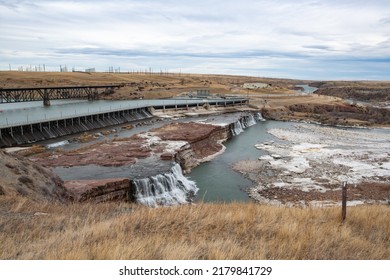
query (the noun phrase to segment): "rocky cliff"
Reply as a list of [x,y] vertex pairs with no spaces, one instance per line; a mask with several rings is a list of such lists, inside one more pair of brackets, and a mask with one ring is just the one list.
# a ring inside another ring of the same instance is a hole
[[174,123],[176,124],[171,124],[152,131],[156,136],[166,141],[184,141],[188,143],[187,145],[183,145],[179,150],[175,151],[174,157],[183,169],[185,173],[189,172],[206,158],[218,153],[224,148],[221,142],[225,141],[229,138],[228,134],[229,130],[227,125],[226,127],[200,123]]
[[390,109],[353,105],[345,103],[335,104],[308,104],[298,103],[300,104],[295,104],[281,108],[266,108],[262,110],[263,115],[268,119],[295,121],[308,120],[324,124],[349,126],[358,125],[365,126],[382,125],[386,126],[390,125]]

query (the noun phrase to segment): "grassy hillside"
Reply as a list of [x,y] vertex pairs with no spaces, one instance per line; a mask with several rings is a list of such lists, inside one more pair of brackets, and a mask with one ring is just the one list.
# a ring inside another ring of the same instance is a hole
[[390,208],[386,206],[366,206],[349,208],[346,223],[340,224],[340,209],[332,208],[310,208],[306,209],[265,206],[251,203],[207,204],[151,209],[135,205],[110,203],[94,205],[90,204],[75,204],[69,205],[46,203],[37,204],[25,198],[15,200],[0,195],[0,259],[390,259]]
[[65,200],[67,197],[67,193],[62,184],[62,180],[48,169],[32,162],[24,157],[11,155],[0,150],[0,198],[3,196],[18,198],[19,197],[27,197],[36,201],[42,201]]

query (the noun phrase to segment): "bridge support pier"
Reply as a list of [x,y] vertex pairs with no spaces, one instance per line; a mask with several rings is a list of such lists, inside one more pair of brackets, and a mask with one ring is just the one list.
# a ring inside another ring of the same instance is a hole
[[43,101],[44,106],[48,106],[52,105],[50,103],[49,93],[47,89],[44,89],[43,100]]
[[94,101],[96,99],[96,95],[93,93],[89,93],[88,96],[88,101]]

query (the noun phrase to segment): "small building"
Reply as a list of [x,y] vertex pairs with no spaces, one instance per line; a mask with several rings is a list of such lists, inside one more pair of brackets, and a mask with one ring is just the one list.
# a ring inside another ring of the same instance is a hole
[[262,89],[270,87],[270,85],[265,83],[244,83],[243,88],[246,89]]

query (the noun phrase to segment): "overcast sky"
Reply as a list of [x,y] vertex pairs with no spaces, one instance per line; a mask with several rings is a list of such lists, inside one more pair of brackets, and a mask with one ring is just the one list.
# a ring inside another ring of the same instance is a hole
[[59,64],[78,70],[95,67],[97,71],[106,71],[111,66],[126,71],[145,69],[150,67],[155,71],[165,70],[198,73],[214,73],[309,79],[371,79],[390,80],[390,0],[329,0],[325,1],[307,0],[286,0],[268,1],[242,0],[238,1],[222,0],[208,0],[186,1],[182,0],[104,1],[97,0],[49,1],[0,0],[0,70],[8,70],[10,66],[14,70],[20,67],[46,65],[46,69],[59,71]]

